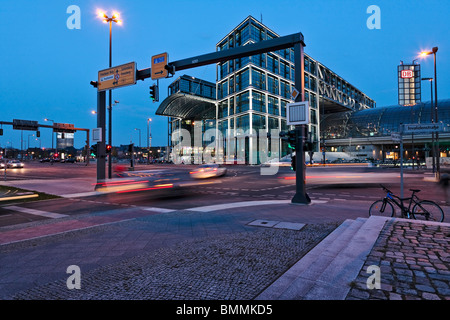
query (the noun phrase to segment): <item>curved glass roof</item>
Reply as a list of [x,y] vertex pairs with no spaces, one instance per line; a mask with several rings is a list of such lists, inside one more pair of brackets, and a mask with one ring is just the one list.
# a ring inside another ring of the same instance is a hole
[[[324,119],[325,123],[324,127],[325,139],[337,139],[356,138],[375,137],[390,136],[392,132],[399,132],[400,124],[425,123],[432,123],[432,111],[434,115],[434,103],[432,107],[430,102],[424,102],[411,107],[398,105],[368,109],[352,112],[345,112],[326,115]],[[450,99],[439,100],[438,105],[438,122],[444,123],[444,132],[450,132]]]

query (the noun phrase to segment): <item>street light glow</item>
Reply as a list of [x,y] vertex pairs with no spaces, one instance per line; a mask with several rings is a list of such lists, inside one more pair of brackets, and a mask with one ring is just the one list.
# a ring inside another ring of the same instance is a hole
[[105,12],[103,10],[99,9],[98,8],[97,13],[98,17],[103,18],[107,18],[107,16]]
[[124,24],[122,20],[119,20],[120,15],[117,11],[113,11],[112,17],[109,17],[105,11],[99,9],[97,12],[98,17],[102,19],[103,23],[110,23],[115,22],[120,25]]

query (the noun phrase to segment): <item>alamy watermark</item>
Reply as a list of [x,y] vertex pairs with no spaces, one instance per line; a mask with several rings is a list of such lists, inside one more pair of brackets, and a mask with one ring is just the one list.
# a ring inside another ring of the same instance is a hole
[[181,164],[187,162],[193,162],[196,164],[205,163],[228,164],[265,164],[260,169],[261,175],[273,175],[278,174],[281,142],[279,129],[271,129],[268,133],[265,129],[253,130],[246,130],[240,129],[232,130],[228,130],[224,133],[214,128],[207,129],[203,133],[201,126],[194,126],[193,131],[193,135],[186,129],[176,129],[171,136],[173,146],[172,153],[172,161],[176,164]]
[[381,274],[380,267],[375,265],[369,265],[367,269],[366,273],[371,274],[368,278],[366,282],[367,288],[371,290],[374,289],[381,289]]
[[366,22],[366,24],[367,28],[371,30],[376,29],[381,29],[381,10],[379,6],[375,5],[371,5],[366,9],[367,14],[371,14],[368,18]]
[[66,273],[71,275],[66,279],[66,285],[69,290],[76,289],[81,289],[81,270],[79,266],[75,265],[71,265],[67,267],[66,272]]
[[71,5],[67,7],[66,13],[71,15],[67,18],[66,25],[69,30],[76,29],[81,29],[81,10],[79,6],[75,5]]

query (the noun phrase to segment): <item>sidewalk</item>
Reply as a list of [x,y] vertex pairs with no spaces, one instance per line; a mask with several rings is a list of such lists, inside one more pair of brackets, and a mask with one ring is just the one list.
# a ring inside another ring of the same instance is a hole
[[[286,201],[245,202],[232,205],[198,207],[175,211],[148,207],[121,208],[93,214],[69,216],[0,229],[0,299],[99,299],[198,300],[306,299],[323,300],[386,299],[450,299],[450,223],[435,224],[399,219],[368,218],[368,203],[363,201],[339,201],[329,202],[313,200],[311,205],[294,205]],[[67,267],[77,265],[81,272],[81,289],[69,289]],[[369,289],[367,268],[374,265],[380,268],[381,289]]]

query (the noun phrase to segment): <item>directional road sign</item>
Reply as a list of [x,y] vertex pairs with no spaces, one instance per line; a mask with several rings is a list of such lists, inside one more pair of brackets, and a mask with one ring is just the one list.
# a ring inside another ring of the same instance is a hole
[[152,80],[158,80],[156,79],[166,78],[168,75],[168,71],[165,67],[168,63],[168,55],[167,53],[164,53],[153,56],[152,55],[151,64],[151,76]]
[[301,102],[291,103],[287,104],[287,125],[298,125],[309,124],[309,114],[310,112],[309,107],[309,103],[308,101],[305,101]]
[[98,72],[98,82],[97,87],[99,92],[101,91],[110,90],[121,87],[132,85],[136,83],[136,62],[132,62],[103,70]]
[[37,121],[27,120],[13,119],[13,129],[16,130],[22,130],[37,131],[39,126]]
[[404,124],[403,127],[403,133],[414,134],[427,134],[435,132],[439,132],[443,131],[443,124],[441,123],[425,123],[423,124]]
[[73,133],[76,132],[74,125],[75,124],[61,123],[54,123],[53,126],[53,132],[69,133]]
[[394,132],[392,133],[391,134],[391,138],[393,142],[401,142],[402,140],[402,135],[400,133]]

